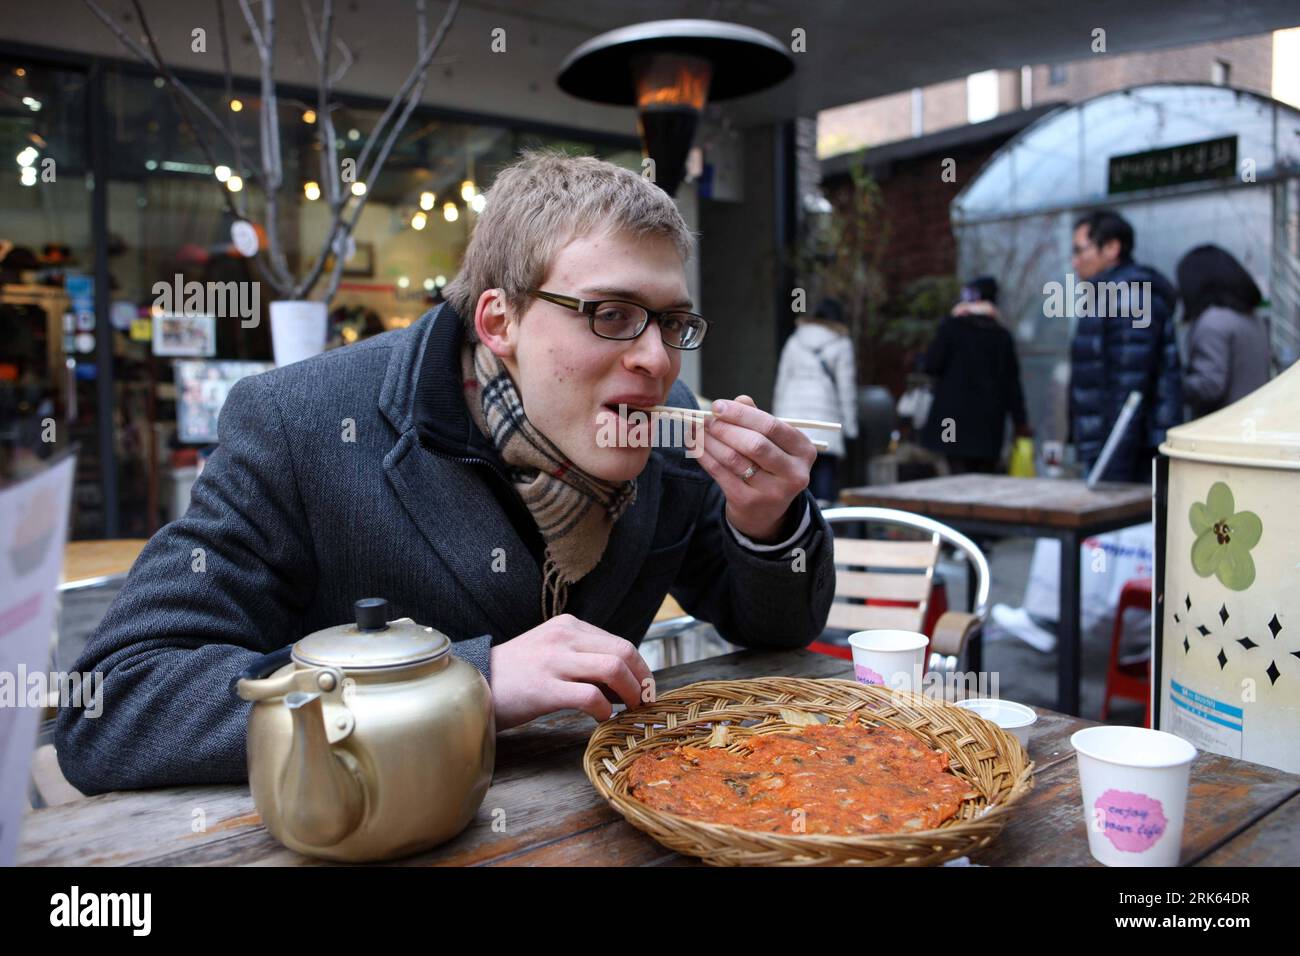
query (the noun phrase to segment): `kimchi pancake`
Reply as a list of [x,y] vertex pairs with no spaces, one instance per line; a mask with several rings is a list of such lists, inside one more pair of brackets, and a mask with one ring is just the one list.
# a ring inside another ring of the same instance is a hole
[[661,748],[638,757],[628,771],[630,795],[651,807],[698,821],[772,832],[842,835],[901,833],[933,828],[957,814],[963,800],[977,796],[969,784],[948,770],[948,757],[911,732],[886,726],[816,724],[784,732],[751,735],[743,741],[750,753],[735,753],[724,748],[683,745]]

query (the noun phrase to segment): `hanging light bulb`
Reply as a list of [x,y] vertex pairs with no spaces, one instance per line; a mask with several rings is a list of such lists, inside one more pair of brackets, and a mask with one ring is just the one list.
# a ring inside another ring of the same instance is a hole
[[418,231],[424,229],[427,223],[427,216],[423,211],[418,211],[411,216],[411,227]]
[[243,108],[243,104],[241,100],[237,98],[232,98],[229,105],[232,112],[240,112]]
[[426,278],[423,282],[423,287],[426,291],[431,292],[435,290],[436,286],[435,281],[431,278]]
[[229,191],[236,193],[242,190],[243,186],[243,181],[241,177],[232,173],[226,181],[226,185]]
[[408,276],[400,276],[397,281],[398,287],[404,289],[408,287],[410,283]]
[[214,168],[214,174],[218,181],[224,183],[228,181],[233,171],[227,165],[219,165]]
[[446,202],[443,208],[444,217],[447,222],[455,222],[459,217],[458,208],[454,202]]
[[357,197],[364,196],[367,190],[366,184],[362,181],[359,180],[352,183],[351,188],[352,194]]
[[316,110],[308,108],[304,111],[302,115],[303,122],[310,125],[315,123],[317,118]]
[[20,180],[23,186],[31,186],[35,185],[37,180],[36,171],[33,166],[25,166],[21,168],[20,176]]
[[470,206],[475,213],[481,213],[485,207],[486,203],[486,199],[484,193],[477,193],[470,201]]
[[460,192],[462,199],[468,202],[474,197],[476,191],[474,182],[468,179],[462,182]]
[[315,201],[320,198],[321,192],[319,184],[314,181],[309,181],[304,184],[304,194],[306,199],[310,201]]
[[433,210],[436,200],[435,194],[431,192],[426,191],[421,193],[419,203],[421,209],[426,211]]
[[37,150],[31,146],[26,146],[16,157],[18,164],[23,167],[28,167],[32,166],[39,154]]

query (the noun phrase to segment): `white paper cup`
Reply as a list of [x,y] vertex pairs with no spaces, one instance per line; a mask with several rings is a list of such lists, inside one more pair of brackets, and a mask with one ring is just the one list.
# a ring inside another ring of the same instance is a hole
[[1070,738],[1077,755],[1084,813],[1090,851],[1094,858],[1107,866],[1176,866],[1179,861],[1190,767],[1197,754],[1195,746],[1178,736],[1161,731],[1125,726],[1095,726],[1077,732]]
[[971,698],[956,701],[957,706],[970,710],[985,719],[1008,731],[1027,749],[1032,726],[1037,720],[1037,713],[1026,705],[1010,701],[993,698]]
[[925,651],[929,642],[926,636],[916,632],[901,630],[870,630],[852,633],[848,639],[852,649],[855,677],[859,683],[882,685],[898,690],[921,691],[924,671]]

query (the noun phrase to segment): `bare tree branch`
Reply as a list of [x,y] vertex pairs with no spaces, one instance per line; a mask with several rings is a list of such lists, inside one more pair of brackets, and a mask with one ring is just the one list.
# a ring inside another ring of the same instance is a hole
[[[233,99],[233,71],[231,63],[229,39],[224,12],[224,0],[214,0],[217,15],[218,29],[221,46],[224,80],[224,91],[227,104]],[[228,117],[228,139],[233,142],[236,168],[244,175],[245,169],[242,147],[235,120],[235,115],[232,110]]]
[[[129,51],[148,66],[166,76],[169,72],[161,60],[157,60],[135,40],[104,11],[95,0],[83,0],[87,6],[108,28]],[[202,116],[206,119],[225,137],[229,138],[225,127],[208,106],[191,89],[172,74],[169,81],[176,87]],[[231,148],[237,149],[236,141],[230,140]]]
[[336,85],[340,82],[353,63],[355,58],[350,48],[342,38],[336,38],[336,43],[343,58],[339,68],[331,78],[331,84]]
[[[184,99],[179,92],[174,74],[162,59],[155,36],[149,25],[139,0],[131,0],[150,49],[166,80],[171,94],[186,126],[192,133],[202,153],[213,168],[218,164],[205,135],[195,122]],[[234,196],[229,190],[223,190],[223,199],[228,211],[234,216],[242,218],[240,211],[237,207]]]
[[[328,233],[316,259],[300,283],[295,284],[284,254],[279,225],[279,199],[284,180],[277,93],[273,76],[276,21],[274,0],[263,0],[260,26],[248,0],[237,0],[259,57],[261,96],[259,116],[260,174],[244,166],[243,150],[233,116],[223,121],[167,67],[147,26],[140,0],[131,0],[144,27],[151,50],[144,49],[93,0],[83,1],[133,55],[165,77],[177,98],[177,106],[212,166],[218,165],[209,145],[186,107],[185,100],[218,131],[234,152],[236,165],[247,181],[259,180],[265,189],[267,254],[254,260],[278,294],[307,299],[320,279],[329,255],[335,256],[324,294],[326,303],[337,293],[344,263],[344,244],[354,231],[369,196],[369,190],[349,206],[349,194],[340,183],[339,144],[333,119],[332,91],[355,60],[345,40],[334,36],[334,0],[324,0],[319,30],[313,21],[309,0],[300,0],[311,44],[318,61],[317,136],[322,146],[321,173],[330,213]],[[428,37],[427,0],[416,0],[418,60],[384,110],[363,147],[356,166],[360,180],[372,188],[423,94],[429,69],[457,13],[461,0],[451,0],[433,37]],[[227,102],[233,98],[233,68],[222,0],[216,0]],[[233,215],[247,218],[231,193],[223,189],[224,199]],[[336,47],[342,61],[331,71],[332,52]]]
[[[333,27],[333,0],[324,0],[319,37],[313,33],[313,48],[317,51],[319,64],[318,100],[318,139],[322,144],[320,163],[323,188],[330,211],[330,225],[326,243],[319,252],[306,274],[294,289],[295,298],[306,298],[318,279],[336,234],[344,200],[340,191],[337,139],[329,101],[333,81],[329,72],[330,43]],[[309,17],[308,0],[303,0],[304,17]],[[308,31],[312,32],[312,23],[308,18]]]
[[248,0],[239,0],[241,11],[249,28],[255,47],[259,53],[259,58],[264,60],[268,58],[269,51],[247,1]]
[[[379,139],[385,126],[391,119],[399,104],[405,101],[417,83],[423,87],[427,68],[443,39],[459,6],[459,0],[451,0],[447,10],[432,41],[424,47],[418,60],[401,87],[391,100],[366,142],[357,161],[358,172],[366,167],[366,161],[375,142]],[[422,11],[422,1],[417,9]],[[405,112],[409,115],[409,109]]]
[[262,29],[258,29],[247,0],[239,0],[241,9],[252,32],[260,63],[261,87],[261,102],[259,112],[260,141],[264,186],[267,242],[271,271],[277,275],[283,288],[282,294],[291,294],[294,285],[283,250],[279,226],[279,194],[283,181],[279,132],[278,102],[274,79],[275,6],[273,0],[262,0],[263,16]]
[[300,5],[304,23],[307,28],[307,34],[313,50],[314,55],[318,63],[323,59],[323,55],[320,40],[313,28],[314,19],[310,7],[308,0],[300,0]]
[[[454,19],[460,0],[452,0],[447,9],[432,40],[426,46],[427,16],[424,0],[416,0],[418,35],[418,45],[423,51],[411,74],[390,103],[385,115],[389,115],[404,96],[409,97],[401,114],[390,130],[365,180],[368,187],[373,186],[394,144],[423,93],[428,65],[441,44]],[[324,297],[326,303],[332,299],[341,280],[344,257],[338,253]],[[354,206],[342,234],[344,240],[353,231],[370,193],[369,187]],[[383,116],[368,141],[357,164],[359,173],[363,168],[366,152],[384,124]]]

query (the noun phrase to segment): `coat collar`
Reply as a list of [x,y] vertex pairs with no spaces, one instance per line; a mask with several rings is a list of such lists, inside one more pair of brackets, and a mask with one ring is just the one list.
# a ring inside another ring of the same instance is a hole
[[[495,450],[472,422],[462,400],[459,359],[461,320],[449,303],[422,316],[399,336],[390,357],[379,399],[380,410],[400,436],[384,460],[384,470],[416,526],[460,582],[466,594],[493,624],[495,638],[506,640],[541,623],[541,571],[481,474],[481,467],[466,459],[483,458],[499,464]],[[637,500],[614,525],[604,554],[597,566],[571,589],[566,611],[598,626],[614,614],[643,564],[657,524],[661,491],[662,463],[658,452],[653,452],[638,480]]]

